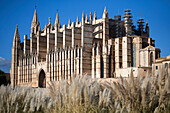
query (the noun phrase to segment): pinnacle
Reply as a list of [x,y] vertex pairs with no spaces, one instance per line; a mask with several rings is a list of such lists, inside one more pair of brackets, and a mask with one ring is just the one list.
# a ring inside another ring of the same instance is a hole
[[92,21],[92,12],[90,12],[90,21]]
[[107,13],[107,9],[105,5],[105,7],[104,12]]
[[32,23],[33,22],[37,23],[38,22],[38,18],[36,8],[35,10],[33,19]]
[[77,15],[77,19],[76,24],[80,23],[79,22],[79,17]]
[[86,14],[86,18],[85,22],[88,22],[88,14]]
[[71,25],[71,21],[69,17],[69,25]]
[[57,12],[55,23],[55,25],[59,24],[60,27],[60,25],[59,16]]
[[83,10],[82,19],[83,21],[85,19],[85,15]]
[[97,19],[96,12],[94,12],[94,18],[92,19],[96,20]]
[[69,26],[71,26],[71,21],[69,17],[68,27]]
[[144,28],[149,28],[148,19],[146,22],[146,27]]
[[15,33],[14,36],[14,40],[18,40],[19,39],[20,40],[18,28],[18,25],[16,25]]
[[108,16],[108,12],[106,6],[105,7],[103,14],[103,18],[107,18]]

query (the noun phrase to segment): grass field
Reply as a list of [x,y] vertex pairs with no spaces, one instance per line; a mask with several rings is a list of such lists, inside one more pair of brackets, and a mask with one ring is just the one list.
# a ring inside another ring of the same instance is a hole
[[165,69],[160,70],[160,74],[156,76],[146,75],[146,77],[140,77],[134,78],[132,72],[129,79],[125,79],[121,77],[117,82],[111,81],[100,82],[92,79],[88,76],[84,75],[83,77],[77,77],[69,84],[65,81],[60,82],[59,85],[55,85],[55,83],[51,82],[50,88],[46,89],[26,87],[17,87],[13,89],[9,86],[0,86],[0,113],[9,113],[13,112],[18,113],[26,112],[35,113],[88,113],[86,112],[95,113],[109,113],[107,112],[114,113],[170,113],[170,76]]

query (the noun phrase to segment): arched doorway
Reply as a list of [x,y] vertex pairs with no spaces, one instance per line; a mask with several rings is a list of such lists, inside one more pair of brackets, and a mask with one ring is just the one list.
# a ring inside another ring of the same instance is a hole
[[39,87],[44,88],[46,87],[46,81],[45,74],[44,70],[41,70],[39,76]]

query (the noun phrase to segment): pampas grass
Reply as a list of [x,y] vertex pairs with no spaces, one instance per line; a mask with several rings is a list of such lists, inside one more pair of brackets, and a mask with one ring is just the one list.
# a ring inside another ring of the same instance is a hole
[[155,76],[148,75],[148,74],[144,77],[139,76],[135,78],[132,72],[130,78],[126,79],[121,77],[117,82],[111,81],[100,82],[96,80],[92,79],[88,75],[81,76],[83,77],[78,76],[69,83],[65,80],[59,82],[59,86],[52,82],[49,83],[49,88],[45,89],[38,88],[24,87],[16,87],[13,89],[9,86],[0,86],[0,113],[9,113],[13,112],[18,113],[24,112],[33,113],[47,113],[45,112],[54,113],[85,113],[89,112],[94,113],[100,113],[98,112],[104,113],[108,112],[113,113],[155,113],[166,112],[166,113],[170,112],[170,76],[167,72],[167,69],[161,68],[159,75]]

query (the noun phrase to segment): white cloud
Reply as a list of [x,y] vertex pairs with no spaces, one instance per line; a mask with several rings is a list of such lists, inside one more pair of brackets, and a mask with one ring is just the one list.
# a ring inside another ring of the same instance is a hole
[[8,73],[10,72],[11,62],[10,60],[0,57],[0,69],[5,72]]

